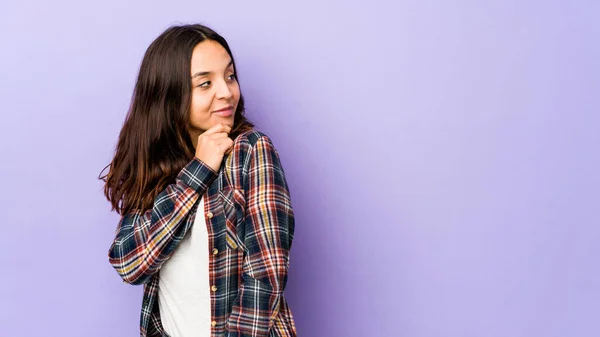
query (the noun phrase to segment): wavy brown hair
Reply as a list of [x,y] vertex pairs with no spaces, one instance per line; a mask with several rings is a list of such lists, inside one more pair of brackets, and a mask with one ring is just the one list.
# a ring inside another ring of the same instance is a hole
[[[154,40],[148,48],[143,58],[135,86],[130,107],[119,136],[113,160],[101,172],[99,178],[105,182],[104,193],[114,210],[122,215],[135,210],[145,211],[151,208],[157,195],[170,184],[174,183],[177,175],[181,170],[195,156],[195,150],[188,130],[192,88],[190,73],[192,52],[196,45],[206,40],[212,40],[222,45],[231,58],[235,70],[235,62],[231,51],[225,39],[210,28],[197,24],[170,27]],[[244,98],[240,95],[232,129],[229,136],[233,139],[242,132],[255,127],[244,115]],[[108,174],[101,175],[108,168]]]

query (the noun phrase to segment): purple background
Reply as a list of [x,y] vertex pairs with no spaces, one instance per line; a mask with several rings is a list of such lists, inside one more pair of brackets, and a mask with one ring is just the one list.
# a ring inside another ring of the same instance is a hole
[[248,116],[274,139],[288,176],[297,220],[287,295],[301,336],[515,337],[520,336],[600,336],[600,215],[600,155],[600,3],[596,1],[439,0],[375,1],[161,1],[0,1],[1,112],[0,133],[1,220],[0,335],[4,337],[39,336],[137,336],[142,288],[123,284],[108,263],[107,254],[118,219],[104,199],[97,175],[110,159],[128,105],[139,64],[148,44],[171,23],[204,22],[227,37],[237,58],[242,89],[248,101]]

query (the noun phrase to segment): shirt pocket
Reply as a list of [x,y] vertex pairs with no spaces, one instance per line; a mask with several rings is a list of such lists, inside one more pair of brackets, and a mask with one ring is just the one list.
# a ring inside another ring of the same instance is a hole
[[245,209],[246,203],[245,194],[243,190],[232,187],[227,187],[219,192],[222,202],[225,221],[226,233],[226,244],[229,249],[236,249],[240,248],[246,250],[244,243],[245,233]]

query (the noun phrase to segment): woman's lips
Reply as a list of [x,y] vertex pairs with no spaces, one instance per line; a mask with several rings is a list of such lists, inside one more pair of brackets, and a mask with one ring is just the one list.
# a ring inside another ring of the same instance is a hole
[[229,107],[229,108],[219,110],[214,112],[216,114],[219,116],[224,117],[229,117],[233,115],[233,107]]

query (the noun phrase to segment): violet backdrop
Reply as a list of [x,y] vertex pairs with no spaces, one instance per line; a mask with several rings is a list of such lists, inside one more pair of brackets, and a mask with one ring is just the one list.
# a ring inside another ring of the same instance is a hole
[[600,125],[600,1],[435,0],[367,1],[115,1],[4,1],[0,2],[0,97],[2,101],[0,129],[1,224],[0,337],[51,336],[137,336],[142,288],[123,284],[108,263],[107,254],[118,220],[101,193],[98,173],[109,161],[128,106],[141,57],[151,41],[170,24],[202,22],[226,36],[237,59],[242,89],[248,102],[248,116],[274,140],[286,171],[297,218],[287,294],[301,337],[345,336],[472,337],[551,337],[600,336],[600,274],[599,157]]

